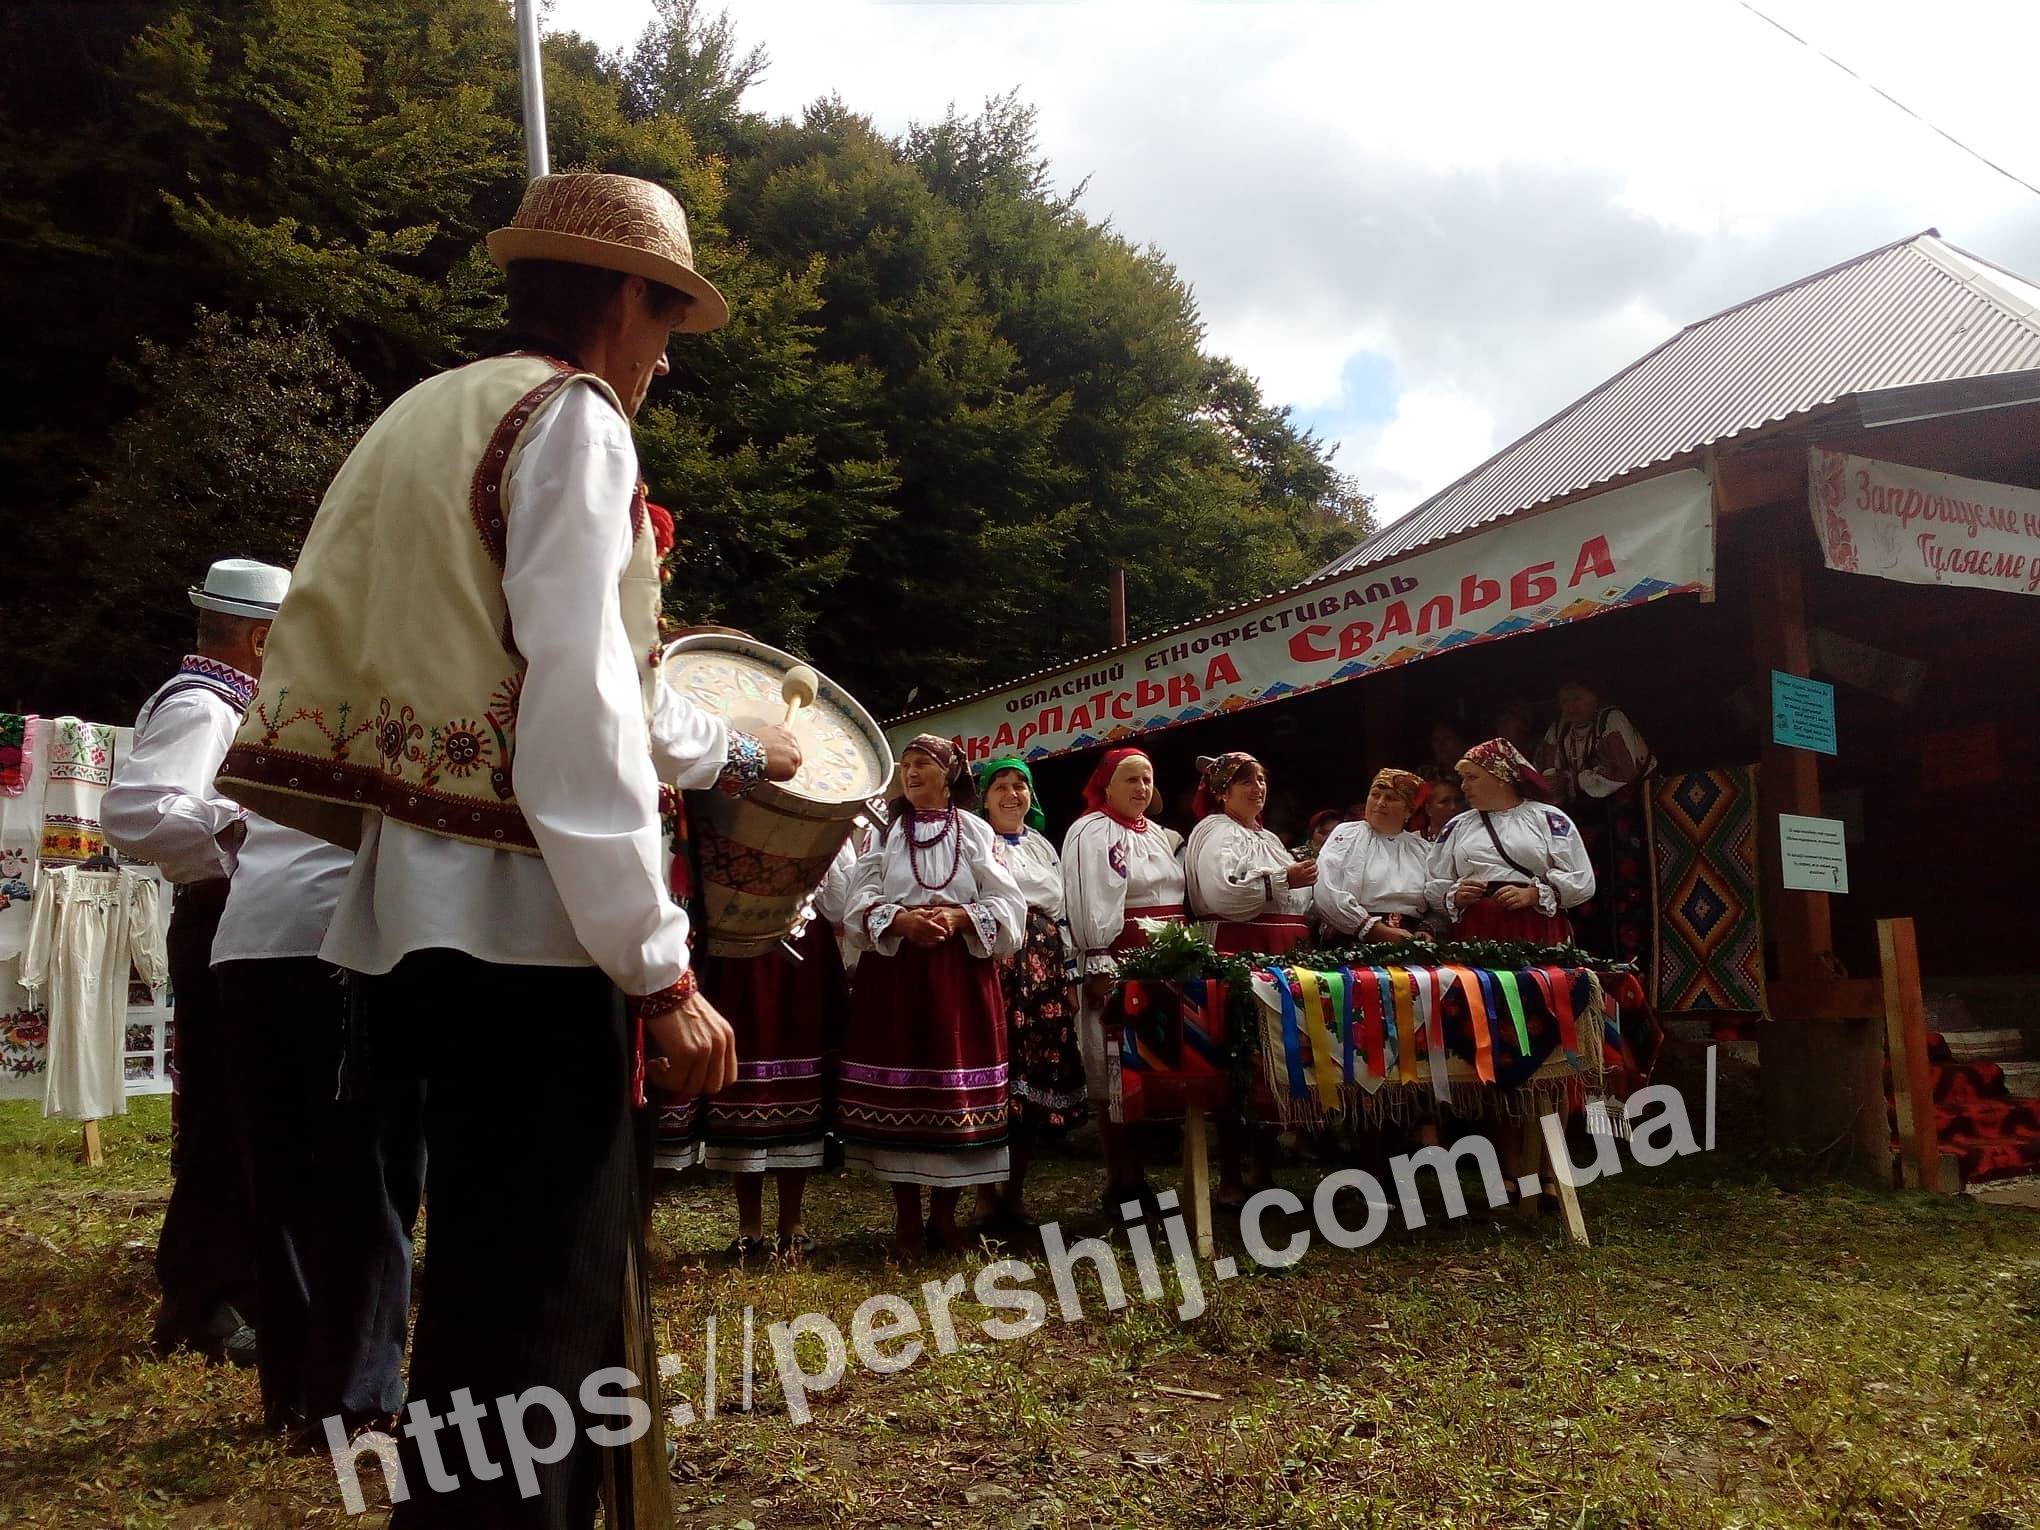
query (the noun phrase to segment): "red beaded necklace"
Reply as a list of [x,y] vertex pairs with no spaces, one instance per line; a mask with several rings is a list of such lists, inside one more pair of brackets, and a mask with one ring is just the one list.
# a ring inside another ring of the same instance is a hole
[[[939,813],[927,813],[916,809],[908,825],[908,836],[910,844],[910,862],[916,882],[921,888],[932,892],[946,889],[953,881],[960,866],[961,836],[958,810],[952,805]],[[953,837],[949,871],[939,882],[931,882],[923,877],[920,866],[920,852],[940,846],[944,839]],[[933,836],[924,840],[915,835],[916,826],[925,819],[939,820],[942,826]]]

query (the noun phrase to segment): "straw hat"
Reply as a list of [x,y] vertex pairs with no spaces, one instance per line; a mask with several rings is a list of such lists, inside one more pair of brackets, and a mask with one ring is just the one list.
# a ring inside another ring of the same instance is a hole
[[191,604],[199,609],[260,620],[274,617],[290,583],[290,570],[247,559],[224,559],[211,564],[203,587],[188,591]]
[[700,334],[723,326],[729,317],[728,304],[714,286],[696,272],[684,211],[670,193],[654,182],[627,176],[596,173],[567,173],[541,177],[530,184],[510,225],[487,235],[486,248],[498,268],[520,259],[552,260],[593,266],[639,276],[681,290],[692,299],[677,330]]

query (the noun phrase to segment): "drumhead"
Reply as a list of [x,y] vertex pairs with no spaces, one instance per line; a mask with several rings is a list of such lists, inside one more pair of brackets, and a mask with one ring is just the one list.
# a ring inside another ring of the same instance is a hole
[[[666,684],[696,703],[724,716],[740,729],[784,720],[783,684],[787,674],[803,661],[745,635],[729,631],[695,631],[675,639],[665,649],[661,672]],[[895,770],[890,746],[873,718],[841,687],[817,670],[816,701],[801,709],[791,727],[804,755],[801,772],[778,788],[811,800],[830,803],[862,802],[884,792]]]

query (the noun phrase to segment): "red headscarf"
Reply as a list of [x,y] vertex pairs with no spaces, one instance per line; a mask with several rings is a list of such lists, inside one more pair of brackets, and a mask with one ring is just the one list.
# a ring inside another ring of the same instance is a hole
[[1153,763],[1143,750],[1129,747],[1108,750],[1098,763],[1082,792],[1087,811],[1101,812],[1138,833],[1145,833],[1149,823],[1145,816],[1130,820],[1112,809],[1107,798],[1107,790],[1119,766],[1130,758],[1139,758]]

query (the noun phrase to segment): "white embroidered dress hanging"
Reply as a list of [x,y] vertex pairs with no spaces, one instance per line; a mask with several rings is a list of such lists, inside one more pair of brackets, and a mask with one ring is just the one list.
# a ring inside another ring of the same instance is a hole
[[125,869],[89,870],[74,866],[46,871],[37,888],[30,931],[21,966],[21,985],[44,993],[49,1027],[44,1115],[89,1120],[126,1113],[123,1060],[130,965],[153,987],[167,981],[165,937],[157,882],[145,874]]

